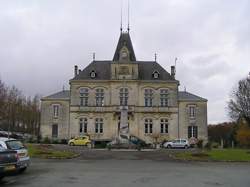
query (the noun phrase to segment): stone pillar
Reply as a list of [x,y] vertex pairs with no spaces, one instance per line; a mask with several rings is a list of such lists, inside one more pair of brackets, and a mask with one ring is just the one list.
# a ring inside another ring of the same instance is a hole
[[119,135],[119,139],[121,143],[128,143],[129,138],[129,134],[128,119],[128,107],[126,106],[121,106],[120,109],[121,109],[120,124]]

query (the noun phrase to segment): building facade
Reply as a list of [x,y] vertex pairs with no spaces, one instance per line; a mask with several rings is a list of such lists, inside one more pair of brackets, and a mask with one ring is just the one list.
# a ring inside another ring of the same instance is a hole
[[41,133],[42,137],[65,139],[86,134],[96,141],[110,141],[120,136],[123,129],[126,129],[127,136],[134,136],[144,140],[148,143],[152,143],[156,139],[159,141],[178,138],[195,139],[200,139],[207,140],[207,100],[185,91],[179,91],[179,81],[175,79],[175,67],[171,65],[171,72],[169,73],[159,64],[155,61],[137,61],[134,51],[129,32],[121,32],[117,47],[112,61],[99,61],[93,60],[87,67],[80,71],[76,65],[74,71],[74,76],[69,82],[70,86],[70,90],[64,90],[46,97],[42,98],[41,127]]

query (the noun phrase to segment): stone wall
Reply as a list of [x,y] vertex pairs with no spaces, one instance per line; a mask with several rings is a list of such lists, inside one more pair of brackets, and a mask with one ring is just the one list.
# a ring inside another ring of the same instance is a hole
[[[188,126],[193,125],[198,127],[198,139],[201,139],[205,141],[205,143],[208,139],[207,130],[207,102],[203,102],[195,101],[197,102],[185,101],[181,101],[183,102],[179,102],[179,115],[180,133],[180,137],[183,138],[188,138]],[[195,115],[195,117],[190,117],[189,114],[189,108],[190,106],[194,106],[196,110]]]
[[[52,125],[54,124],[58,124],[58,138],[61,139],[68,139],[69,137],[69,131],[68,127],[69,123],[69,100],[42,100],[41,107],[41,133],[42,137],[47,137],[51,138],[52,136]],[[59,106],[58,117],[54,117],[53,110],[53,105],[57,105]]]

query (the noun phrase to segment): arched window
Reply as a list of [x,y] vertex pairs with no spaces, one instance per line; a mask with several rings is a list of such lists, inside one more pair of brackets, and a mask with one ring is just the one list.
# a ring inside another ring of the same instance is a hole
[[127,106],[128,104],[128,88],[121,88],[120,91],[120,105],[123,106]]
[[144,95],[145,105],[147,107],[151,107],[153,102],[152,103],[153,99],[153,90],[151,89],[145,89]]
[[80,91],[80,106],[88,106],[88,97],[89,95],[88,88],[81,88]]
[[96,90],[96,106],[104,106],[104,89],[99,88],[97,89]]
[[160,105],[161,107],[165,107],[168,106],[168,90],[166,89],[161,89],[160,92]]

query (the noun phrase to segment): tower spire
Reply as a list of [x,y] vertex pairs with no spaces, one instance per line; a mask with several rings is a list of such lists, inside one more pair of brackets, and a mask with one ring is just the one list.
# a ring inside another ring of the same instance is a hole
[[128,25],[127,30],[129,33],[130,29],[130,1],[128,0]]

